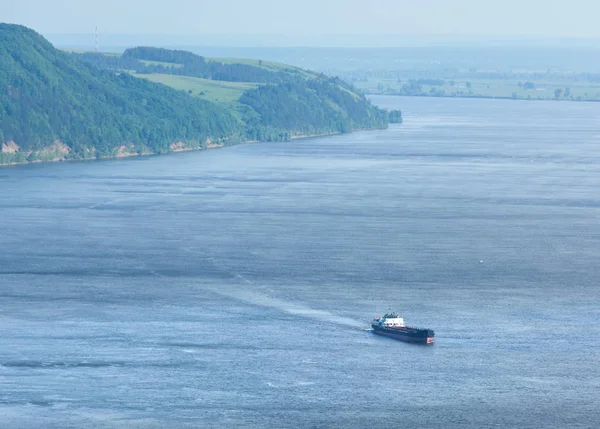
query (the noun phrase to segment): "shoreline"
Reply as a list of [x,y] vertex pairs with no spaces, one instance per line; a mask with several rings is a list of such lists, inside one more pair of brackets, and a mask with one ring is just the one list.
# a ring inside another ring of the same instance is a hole
[[[330,133],[316,134],[307,135],[303,135],[291,136],[290,141],[303,139],[307,139],[320,137],[324,137],[336,135],[340,135],[343,133],[339,132],[334,132]],[[351,132],[360,131],[365,131],[363,130],[355,130]]]
[[[139,154],[127,152],[112,156],[83,158],[77,159],[70,159],[62,158],[50,160],[39,160],[23,162],[16,162],[0,164],[0,168],[7,167],[15,167],[34,164],[66,162],[85,162],[96,161],[115,160],[136,157],[159,156],[185,152],[199,151],[223,148],[227,146],[232,146],[251,143],[262,143],[267,141],[247,140],[227,145],[211,143],[205,147],[195,148],[177,148],[165,153],[158,154],[148,152]],[[289,141],[341,135],[341,132],[334,132],[328,133],[306,135],[302,135],[292,136]],[[376,130],[374,129],[358,129],[351,132],[361,131]]]
[[466,95],[458,95],[454,96],[446,95],[443,96],[437,95],[399,94],[394,94],[372,93],[365,92],[365,96],[379,96],[402,97],[436,98],[449,99],[479,99],[502,100],[521,101],[556,102],[564,102],[587,103],[596,103],[600,102],[600,99],[596,100],[579,100],[561,99],[559,100],[551,98],[546,99],[532,98],[514,98],[507,96],[478,96],[474,95],[470,96]]

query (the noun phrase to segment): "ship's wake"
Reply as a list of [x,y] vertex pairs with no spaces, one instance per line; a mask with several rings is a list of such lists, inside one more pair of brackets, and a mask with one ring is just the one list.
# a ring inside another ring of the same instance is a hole
[[276,309],[296,316],[318,320],[324,322],[356,328],[364,328],[365,323],[357,320],[337,315],[327,311],[311,308],[307,306],[280,299],[267,296],[253,291],[245,290],[228,291],[221,289],[215,289],[214,292],[249,304]]
[[[365,327],[365,322],[337,315],[327,311],[315,309],[299,304],[272,297],[253,291],[246,289],[238,288],[234,291],[230,291],[224,288],[220,288],[208,286],[203,286],[212,292],[217,294],[238,300],[249,304],[276,309],[296,316],[318,320],[324,322],[355,328],[362,329]],[[235,273],[231,273],[232,276],[246,283],[251,287],[254,283],[241,275]],[[162,276],[154,270],[149,270],[153,275]]]

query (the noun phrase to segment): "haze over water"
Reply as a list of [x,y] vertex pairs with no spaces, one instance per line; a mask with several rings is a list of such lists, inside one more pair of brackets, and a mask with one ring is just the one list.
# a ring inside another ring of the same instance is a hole
[[[376,97],[377,105],[404,110],[405,124],[384,130],[285,143],[246,144],[217,150],[117,161],[37,165],[0,169],[0,428],[76,428],[312,427],[568,427],[591,428],[600,426],[599,305],[600,211],[599,104]],[[376,336],[367,330],[372,317],[389,309],[399,311],[408,323],[436,329],[435,346],[415,346]]]

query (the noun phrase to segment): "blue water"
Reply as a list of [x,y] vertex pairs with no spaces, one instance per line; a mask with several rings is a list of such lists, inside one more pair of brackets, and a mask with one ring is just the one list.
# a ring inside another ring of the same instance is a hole
[[[395,427],[478,428],[493,427],[546,428],[550,427],[593,428],[600,426],[600,155],[600,104],[377,97],[378,105],[404,109],[405,123],[386,130],[292,142],[249,144],[209,151],[115,161],[36,165],[0,169],[0,428],[244,428]],[[416,346],[373,335],[368,329],[371,317],[388,309],[398,310],[409,324],[436,329],[435,346]]]

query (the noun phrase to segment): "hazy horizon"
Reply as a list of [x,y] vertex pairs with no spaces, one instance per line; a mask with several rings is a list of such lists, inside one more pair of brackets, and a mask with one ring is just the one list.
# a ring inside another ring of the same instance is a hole
[[[600,37],[578,38],[567,38],[517,37],[435,36],[368,35],[346,34],[328,34],[309,36],[266,34],[243,35],[223,34],[158,34],[146,33],[132,34],[106,33],[102,28],[98,28],[98,38],[100,47],[121,47],[145,45],[173,47],[197,46],[202,47],[238,47],[243,48],[264,47],[351,48],[431,47],[452,46],[473,46],[566,47],[588,47],[595,48],[599,46]],[[95,42],[95,35],[93,30],[86,33],[40,33],[58,46],[83,47],[92,47]]]
[[101,4],[87,0],[61,0],[50,3],[43,0],[0,0],[1,21],[27,26],[52,39],[84,39],[92,36],[96,27],[103,38],[128,37],[169,38],[179,45],[184,38],[194,44],[301,46],[396,46],[415,44],[466,43],[516,43],[521,40],[541,44],[560,40],[564,43],[587,43],[600,37],[600,29],[595,22],[595,17],[600,11],[600,5],[590,0],[573,0],[567,4],[554,0],[513,0],[481,2],[477,0],[456,0],[452,3],[441,0],[430,0],[426,7],[412,3],[388,0],[331,0],[327,2],[308,0],[301,3],[269,0],[242,1],[238,0],[224,0],[219,3],[185,0],[173,0],[167,3],[153,0],[105,1]]

